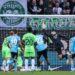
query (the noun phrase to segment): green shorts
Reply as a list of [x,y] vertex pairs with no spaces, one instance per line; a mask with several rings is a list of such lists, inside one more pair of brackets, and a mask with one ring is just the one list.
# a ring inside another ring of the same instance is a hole
[[11,58],[11,53],[9,48],[8,47],[4,47],[2,50],[2,57],[5,58]]
[[24,56],[28,58],[33,57],[35,57],[35,52],[25,52]]
[[24,56],[25,57],[29,57],[27,58],[34,57],[35,57],[35,51],[34,47],[25,47]]

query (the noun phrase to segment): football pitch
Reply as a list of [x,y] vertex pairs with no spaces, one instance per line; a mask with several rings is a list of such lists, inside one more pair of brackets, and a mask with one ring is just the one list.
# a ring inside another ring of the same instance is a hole
[[75,75],[75,71],[71,72],[73,71],[43,71],[39,72],[7,72],[9,73],[4,72],[0,72],[0,75]]

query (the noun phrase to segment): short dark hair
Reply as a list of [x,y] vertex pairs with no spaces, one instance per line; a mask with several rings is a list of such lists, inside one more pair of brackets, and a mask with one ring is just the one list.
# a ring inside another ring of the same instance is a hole
[[27,27],[27,32],[32,32],[32,28],[31,27]]
[[13,29],[12,31],[9,32],[10,35],[13,35],[14,33]]
[[37,34],[37,30],[35,30],[32,32],[36,35]]
[[17,30],[14,30],[14,33],[17,34],[18,33]]

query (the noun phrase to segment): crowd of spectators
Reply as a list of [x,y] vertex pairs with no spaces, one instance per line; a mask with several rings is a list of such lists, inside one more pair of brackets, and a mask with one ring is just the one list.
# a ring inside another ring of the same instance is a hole
[[64,15],[71,14],[75,14],[75,0],[28,0],[28,10],[29,14],[50,14],[48,15],[52,14],[56,14],[59,15],[63,14]]

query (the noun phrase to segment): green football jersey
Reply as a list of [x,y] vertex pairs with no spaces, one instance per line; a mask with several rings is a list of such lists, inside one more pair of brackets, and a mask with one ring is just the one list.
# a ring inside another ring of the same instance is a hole
[[2,57],[5,58],[10,58],[11,56],[10,48],[8,46],[8,41],[9,37],[6,37],[3,42],[2,47]]
[[21,39],[25,41],[25,51],[28,52],[33,52],[34,50],[34,44],[36,41],[36,36],[35,35],[31,33],[28,33],[22,36],[24,37]]
[[4,37],[3,45],[2,43],[2,48],[8,47],[8,40],[10,36],[9,36],[5,38]]

